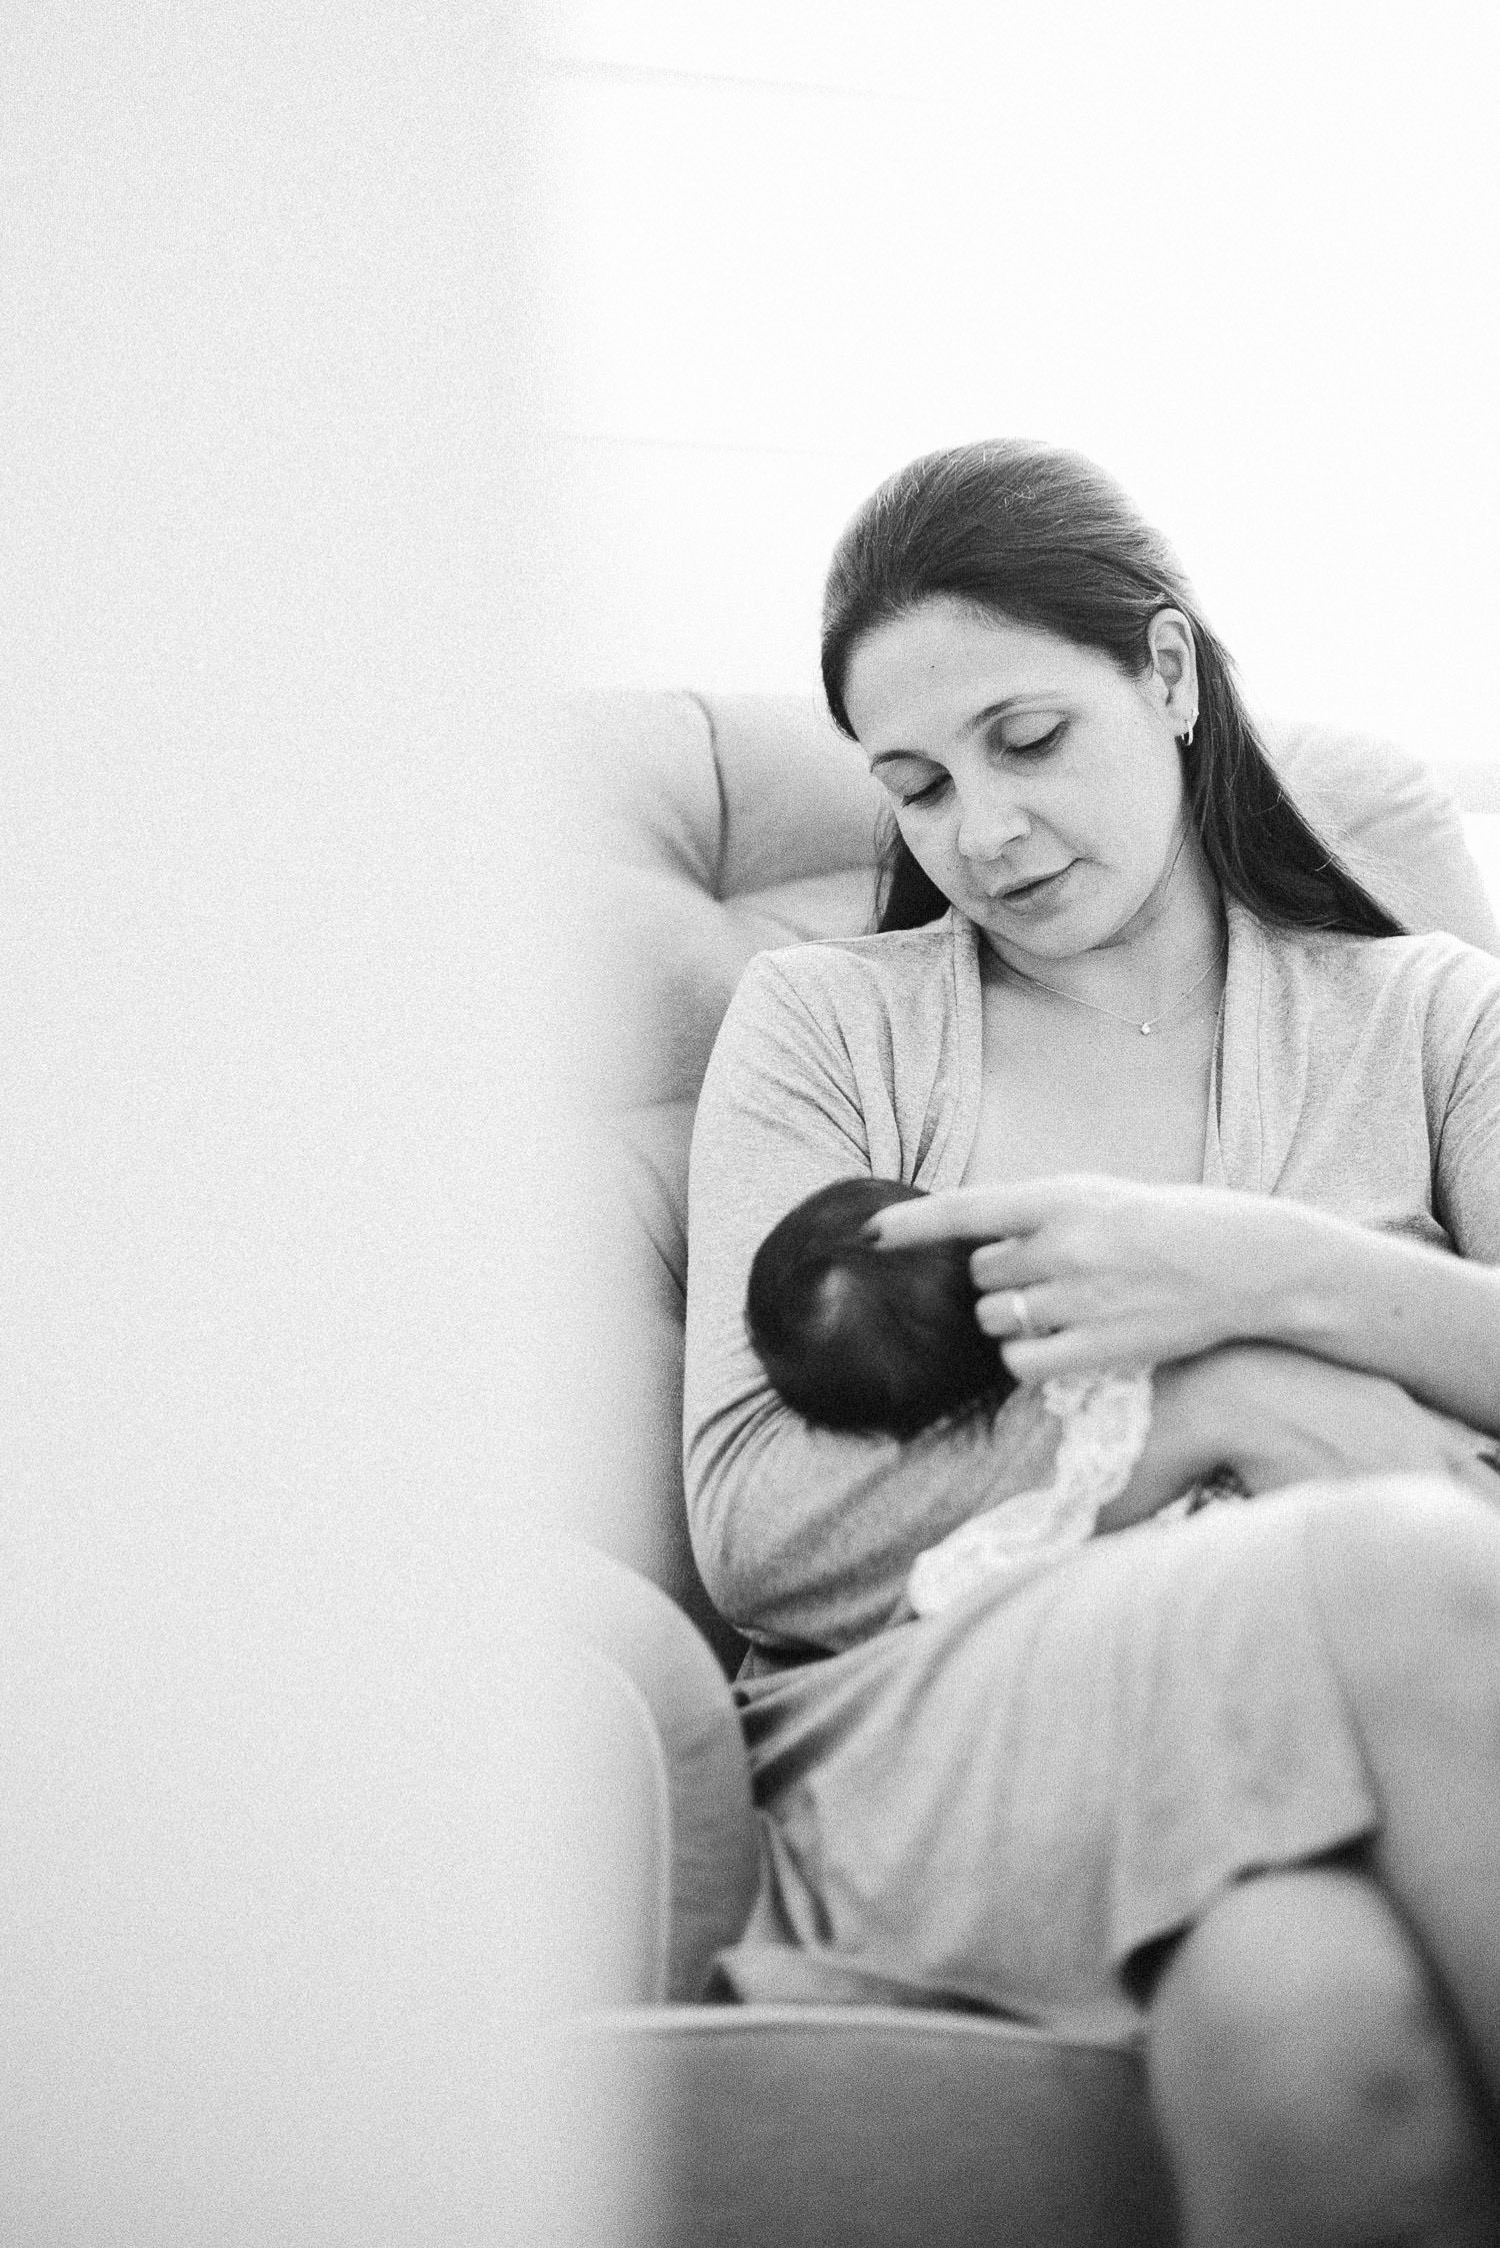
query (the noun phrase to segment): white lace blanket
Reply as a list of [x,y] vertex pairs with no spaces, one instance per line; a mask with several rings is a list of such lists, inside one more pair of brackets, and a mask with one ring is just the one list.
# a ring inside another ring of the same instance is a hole
[[966,1522],[915,1560],[907,1581],[908,1599],[918,1615],[932,1614],[953,1604],[981,1584],[1024,1581],[1090,1538],[1100,1510],[1123,1491],[1141,1455],[1150,1426],[1152,1395],[1150,1370],[1129,1373],[1052,1379],[1042,1386],[1042,1406],[1063,1424],[1050,1485],[1013,1495]]

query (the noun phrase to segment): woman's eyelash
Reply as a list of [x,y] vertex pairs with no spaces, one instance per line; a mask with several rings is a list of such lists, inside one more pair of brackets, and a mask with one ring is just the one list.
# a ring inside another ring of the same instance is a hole
[[[994,745],[1013,756],[1022,758],[1039,757],[1047,752],[1056,744],[1064,729],[1065,721],[1060,721],[1044,735],[1030,742],[1008,744],[1001,742]],[[899,798],[903,809],[916,806],[933,799],[946,783],[947,774],[940,774],[923,787]]]
[[1064,722],[1060,721],[1044,735],[1028,742],[996,745],[1008,750],[1011,755],[1023,757],[1042,754],[1054,745],[1063,731]]

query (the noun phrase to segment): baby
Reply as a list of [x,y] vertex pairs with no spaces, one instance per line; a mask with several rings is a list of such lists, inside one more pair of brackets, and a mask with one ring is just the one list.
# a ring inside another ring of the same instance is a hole
[[859,1176],[834,1182],[797,1205],[764,1239],[752,1263],[745,1309],[750,1340],[771,1382],[785,1401],[815,1426],[844,1431],[884,1432],[907,1440],[934,1422],[951,1415],[998,1407],[1016,1386],[998,1352],[974,1320],[975,1289],[968,1270],[973,1243],[950,1240],[918,1249],[878,1250],[864,1239],[864,1228],[880,1208],[922,1196],[922,1190],[893,1181]]
[[[1306,1479],[1372,1469],[1448,1473],[1494,1496],[1494,1472],[1474,1459],[1473,1440],[1385,1380],[1269,1345],[1235,1345],[1161,1370],[1154,1386],[1150,1369],[1050,1380],[1040,1385],[1039,1405],[1061,1425],[1050,1481],[1001,1500],[916,1557],[906,1596],[918,1615],[944,1609],[980,1584],[1019,1583],[1048,1567],[1098,1532],[1183,1517],[1211,1499],[1246,1496]],[[875,1211],[923,1191],[888,1179],[856,1178],[835,1182],[799,1203],[766,1237],[753,1260],[745,1305],[748,1334],[768,1378],[785,1402],[816,1427],[912,1439],[934,1424],[994,1414],[1018,1386],[975,1319],[969,1241],[947,1241],[914,1249],[877,1249],[863,1231]]]

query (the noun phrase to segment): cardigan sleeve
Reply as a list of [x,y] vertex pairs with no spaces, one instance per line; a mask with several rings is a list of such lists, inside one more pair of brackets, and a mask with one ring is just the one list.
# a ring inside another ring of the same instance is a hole
[[691,1157],[684,1458],[690,1528],[701,1574],[721,1613],[759,1645],[840,1649],[868,1636],[891,1618],[915,1555],[974,1513],[1048,1475],[1058,1435],[1034,1392],[1017,1391],[995,1417],[934,1429],[910,1442],[816,1430],[780,1402],[745,1337],[744,1302],[750,1263],[764,1235],[799,1200],[833,1179],[855,1175],[898,1176],[905,1170],[890,1088],[889,1026],[846,1037],[834,1006],[820,1006],[769,954],[751,963],[728,1011],[703,1084]]
[[1440,988],[1428,1025],[1429,1050],[1435,1043],[1441,1058],[1441,1096],[1433,1177],[1434,1210],[1460,1255],[1488,1264],[1500,1266],[1500,973],[1486,957],[1471,953],[1460,956]]

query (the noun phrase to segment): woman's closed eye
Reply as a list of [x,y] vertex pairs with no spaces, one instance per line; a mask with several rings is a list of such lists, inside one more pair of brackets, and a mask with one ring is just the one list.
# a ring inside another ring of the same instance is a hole
[[[991,741],[991,748],[1014,758],[1025,761],[1041,760],[1059,743],[1065,729],[1065,721],[1059,719],[1043,732],[1029,739],[1002,736]],[[949,774],[940,771],[924,784],[899,793],[899,801],[903,809],[922,806],[935,802],[948,782]]]
[[1028,738],[1017,738],[1014,734],[993,738],[991,746],[1013,756],[1024,759],[1040,757],[1050,751],[1059,741],[1064,731],[1065,721],[1059,720],[1054,722],[1042,732]]

